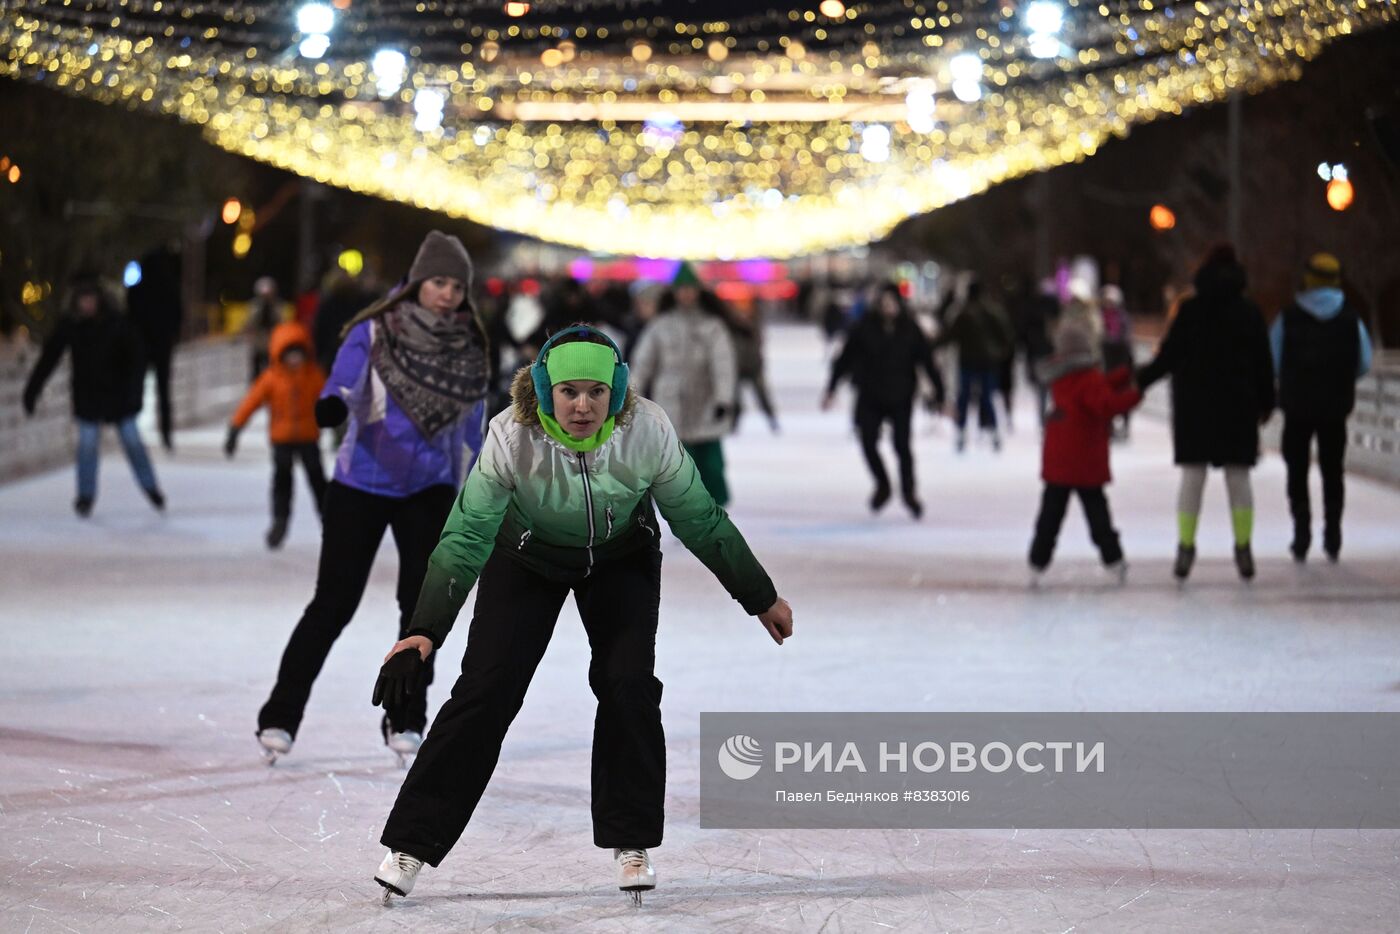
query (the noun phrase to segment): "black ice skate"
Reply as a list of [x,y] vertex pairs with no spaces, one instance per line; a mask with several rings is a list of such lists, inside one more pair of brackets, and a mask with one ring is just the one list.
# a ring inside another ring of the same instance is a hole
[[640,906],[642,902],[642,894],[656,888],[656,876],[646,849],[638,848],[621,848],[614,850],[615,860],[619,867],[619,889],[630,894],[633,905]]
[[1246,582],[1250,581],[1255,577],[1256,569],[1250,544],[1246,543],[1242,545],[1237,545],[1235,549],[1235,560],[1239,576]]
[[1184,583],[1189,576],[1196,556],[1196,550],[1194,546],[1181,544],[1178,548],[1173,570],[1173,574],[1179,583]]
[[281,546],[287,534],[288,528],[288,521],[286,517],[277,517],[266,534],[265,539],[267,547],[271,550],[276,550]]

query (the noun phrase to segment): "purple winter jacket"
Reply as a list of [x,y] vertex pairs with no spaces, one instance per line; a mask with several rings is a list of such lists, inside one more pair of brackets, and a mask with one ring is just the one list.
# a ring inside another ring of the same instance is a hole
[[334,478],[338,483],[375,495],[404,498],[438,484],[460,489],[469,466],[482,446],[484,402],[477,403],[459,421],[426,439],[389,393],[370,364],[370,354],[376,323],[371,319],[354,327],[338,352],[321,397],[336,395],[345,402],[350,412],[347,431],[336,458]]

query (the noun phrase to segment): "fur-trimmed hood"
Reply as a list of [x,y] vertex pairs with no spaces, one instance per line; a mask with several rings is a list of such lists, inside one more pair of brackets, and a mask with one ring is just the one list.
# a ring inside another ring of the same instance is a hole
[[[518,369],[513,378],[511,388],[512,411],[515,423],[530,426],[539,426],[538,407],[538,398],[530,371],[531,367],[527,365]],[[621,428],[629,423],[636,409],[637,395],[634,389],[629,385],[623,406],[616,418],[616,424]]]

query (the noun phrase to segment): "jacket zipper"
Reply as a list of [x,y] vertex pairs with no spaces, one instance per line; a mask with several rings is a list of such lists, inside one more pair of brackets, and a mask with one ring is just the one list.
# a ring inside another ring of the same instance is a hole
[[590,573],[593,560],[593,546],[596,532],[593,511],[593,505],[591,489],[584,453],[579,451],[577,455],[580,468],[584,492],[588,528],[587,565],[585,569],[585,577]]
[[614,514],[611,505],[605,507],[605,514],[607,522],[605,537],[605,541],[611,539],[614,522]]
[[523,551],[531,536],[531,530],[527,529],[522,534],[520,537],[517,550]]

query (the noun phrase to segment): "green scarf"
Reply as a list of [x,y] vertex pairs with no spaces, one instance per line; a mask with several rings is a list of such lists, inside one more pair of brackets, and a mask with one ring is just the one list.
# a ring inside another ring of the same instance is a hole
[[615,416],[609,416],[596,433],[586,438],[578,439],[573,437],[552,417],[537,407],[537,413],[542,427],[546,434],[572,451],[583,453],[593,452],[609,439],[615,427]]

